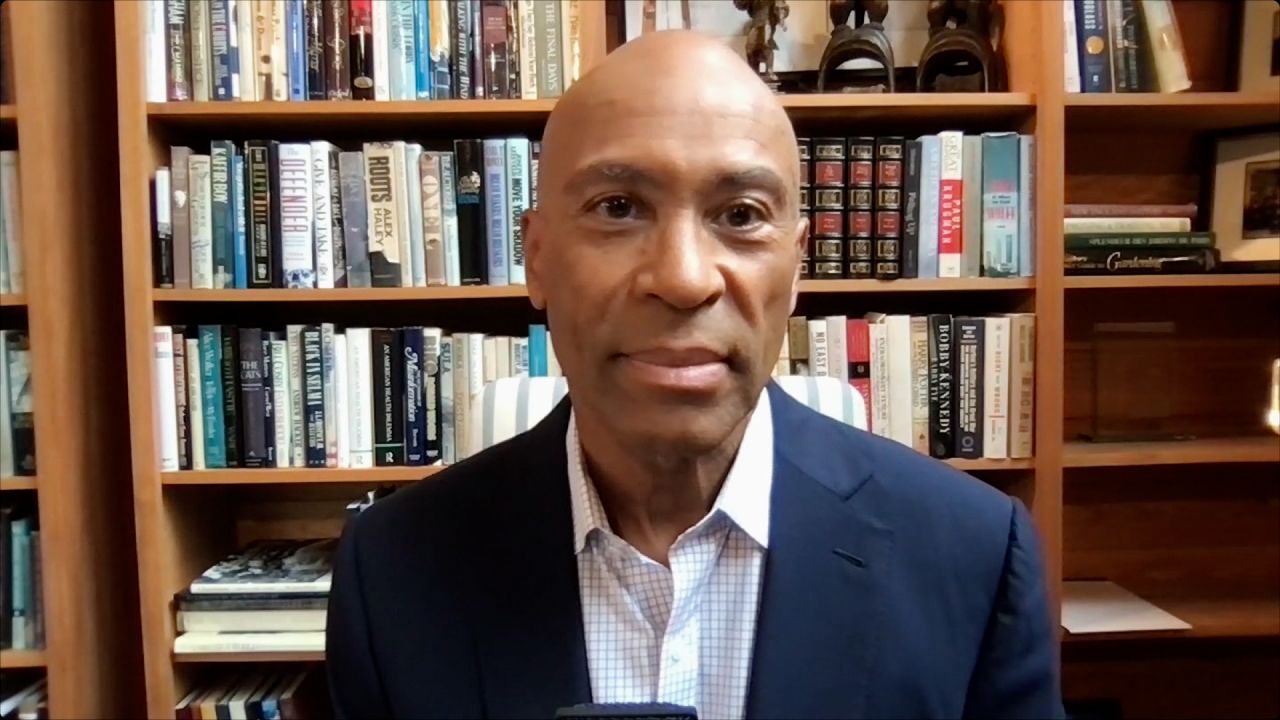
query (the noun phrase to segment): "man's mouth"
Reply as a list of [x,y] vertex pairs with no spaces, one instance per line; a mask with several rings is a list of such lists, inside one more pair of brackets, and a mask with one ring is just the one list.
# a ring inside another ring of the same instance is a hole
[[621,358],[623,370],[641,384],[657,389],[691,392],[711,392],[727,380],[730,370],[727,354],[712,348],[697,346],[651,348],[622,354]]

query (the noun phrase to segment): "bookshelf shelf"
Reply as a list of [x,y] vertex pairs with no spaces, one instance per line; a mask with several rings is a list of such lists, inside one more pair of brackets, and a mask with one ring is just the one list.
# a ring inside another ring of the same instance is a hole
[[1280,597],[1273,592],[1269,595],[1260,592],[1235,596],[1212,596],[1151,593],[1140,593],[1143,598],[1190,624],[1192,628],[1185,630],[1087,634],[1074,635],[1064,632],[1063,641],[1074,644],[1107,641],[1134,641],[1180,639],[1236,639],[1280,637]]
[[945,292],[1027,291],[1035,288],[1034,278],[980,278],[901,279],[885,281],[881,280],[811,280],[801,281],[800,291],[807,294],[842,293]]
[[792,119],[804,121],[839,118],[945,121],[953,124],[989,121],[1012,121],[1032,114],[1036,106],[1035,96],[1031,93],[1009,92],[1005,93],[905,93],[883,94],[825,94],[783,95],[780,100]]
[[967,459],[953,458],[943,461],[953,467],[966,472],[977,471],[1024,470],[1035,469],[1035,462],[1033,458],[1017,459]]
[[0,667],[6,670],[13,669],[21,669],[42,668],[46,667],[46,650],[0,650]]
[[285,129],[289,132],[310,133],[345,128],[368,129],[370,121],[376,121],[380,127],[395,126],[398,121],[403,127],[456,126],[461,122],[486,126],[527,126],[543,123],[554,106],[556,100],[470,100],[388,101],[325,100],[300,102],[180,102],[147,104],[147,117],[152,123],[178,128],[214,130],[228,128]]
[[27,303],[27,299],[25,293],[5,293],[0,295],[0,307],[26,307]]
[[1092,130],[1097,129],[1113,130],[1128,129],[1156,130],[1227,130],[1280,124],[1280,98],[1267,93],[1219,92],[1173,94],[1151,93],[1108,93],[1067,95],[1065,106],[1067,130]]
[[367,484],[412,482],[436,474],[444,468],[437,466],[397,466],[358,469],[344,468],[247,468],[185,471],[161,473],[161,483],[171,486],[214,485],[341,484],[363,483]]
[[309,651],[307,652],[273,652],[251,653],[193,653],[173,654],[173,660],[178,663],[231,663],[254,662],[280,663],[295,662],[319,662],[324,660],[324,651]]
[[1280,288],[1280,274],[1264,273],[1234,274],[1215,274],[1210,273],[1186,275],[1115,276],[1083,276],[1065,277],[1064,287],[1069,290],[1091,289],[1175,288],[1228,287],[1263,287]]
[[37,477],[19,476],[13,477],[7,476],[0,478],[0,492],[17,491],[26,491],[37,490]]
[[1208,438],[1183,441],[1153,442],[1127,442],[1105,443],[1067,442],[1064,448],[1064,467],[1073,468],[1164,465],[1208,463],[1280,463],[1280,436],[1246,437]]
[[6,127],[15,127],[17,120],[17,109],[15,105],[7,103],[8,104],[0,104],[0,124]]

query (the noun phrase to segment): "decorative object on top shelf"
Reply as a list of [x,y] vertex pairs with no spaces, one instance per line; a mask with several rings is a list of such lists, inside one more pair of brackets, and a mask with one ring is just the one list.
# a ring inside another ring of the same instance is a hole
[[1223,138],[1217,142],[1213,199],[1212,228],[1217,237],[1223,263],[1228,270],[1263,272],[1280,272],[1280,142],[1274,132],[1239,137]]
[[1240,45],[1239,74],[1239,90],[1244,92],[1267,91],[1280,96],[1280,0],[1243,2],[1242,35]]
[[[818,70],[817,90],[820,94],[826,90],[826,79],[830,71],[849,60],[857,58],[868,58],[884,69],[884,82],[871,86],[868,90],[888,92],[895,92],[895,63],[892,45],[884,29],[884,22],[889,10],[888,0],[827,0],[833,27],[831,37],[823,53]],[[855,26],[851,27],[847,24],[851,13],[855,20]]]
[[750,18],[746,26],[745,34],[747,38],[745,50],[746,59],[753,71],[757,72],[769,87],[777,92],[780,86],[777,75],[774,71],[774,54],[778,47],[775,38],[779,27],[786,29],[786,19],[791,11],[786,0],[733,0],[735,7],[748,13]]
[[921,55],[917,71],[917,90],[921,92],[1000,92],[1006,88],[1006,74],[1003,57],[1000,53],[1000,40],[1004,23],[1004,10],[997,0],[930,0],[928,13],[930,38]]

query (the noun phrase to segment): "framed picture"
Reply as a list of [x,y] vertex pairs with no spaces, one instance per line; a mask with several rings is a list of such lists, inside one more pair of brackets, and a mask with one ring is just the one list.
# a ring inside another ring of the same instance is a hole
[[1280,133],[1262,134],[1220,139],[1217,144],[1212,216],[1212,226],[1223,263],[1230,269],[1280,271]]
[[1267,91],[1280,95],[1280,0],[1251,0],[1244,2],[1240,61],[1239,66],[1239,87],[1241,91],[1258,92]]

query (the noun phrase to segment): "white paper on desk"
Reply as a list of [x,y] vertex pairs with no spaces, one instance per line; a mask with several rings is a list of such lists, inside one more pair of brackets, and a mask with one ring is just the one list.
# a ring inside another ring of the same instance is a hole
[[1065,581],[1063,585],[1062,624],[1065,629],[1074,634],[1128,632],[1190,629],[1191,625],[1110,581]]

